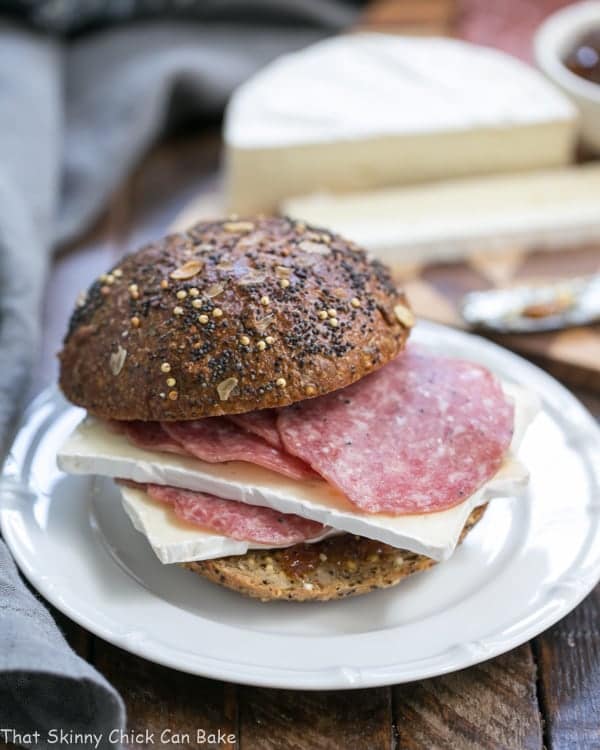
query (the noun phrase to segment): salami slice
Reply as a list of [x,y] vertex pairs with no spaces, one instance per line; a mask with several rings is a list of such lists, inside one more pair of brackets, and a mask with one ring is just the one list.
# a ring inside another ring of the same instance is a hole
[[345,389],[279,410],[278,427],[285,448],[308,463],[331,484],[337,487],[361,510],[372,513],[385,512],[397,515],[440,511],[462,502],[497,472],[510,443],[513,427],[513,406],[506,398],[499,383],[491,373],[477,364],[433,355],[426,350],[410,347],[394,361]]
[[160,422],[145,422],[139,421],[121,422],[113,421],[112,424],[117,430],[125,434],[129,441],[138,447],[146,450],[173,453],[189,456],[191,455],[180,443],[170,437],[166,431],[162,428]]
[[245,430],[262,438],[268,443],[274,447],[283,450],[283,445],[277,427],[277,414],[275,410],[269,409],[235,415],[230,415],[228,418],[235,424]]
[[270,445],[261,438],[241,429],[224,417],[211,417],[200,420],[162,423],[164,429],[172,439],[176,441],[191,454],[204,461],[211,463],[218,463],[228,461],[244,461],[258,465],[294,479],[302,479],[315,476],[314,471],[302,460]]
[[234,539],[249,541],[270,545],[296,544],[322,535],[328,528],[316,522],[291,514],[283,514],[269,508],[248,505],[241,502],[223,499],[208,493],[195,492],[167,486],[148,484],[146,490],[149,496],[158,501],[170,504],[178,517],[189,522]]

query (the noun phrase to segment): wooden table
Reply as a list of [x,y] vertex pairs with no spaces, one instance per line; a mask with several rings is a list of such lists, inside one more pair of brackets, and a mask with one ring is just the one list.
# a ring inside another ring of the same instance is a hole
[[[406,750],[447,748],[453,750],[497,749],[560,750],[600,748],[600,586],[570,616],[535,640],[503,656],[455,674],[399,686],[354,691],[320,692],[273,690],[239,686],[186,675],[135,657],[98,639],[57,613],[57,618],[70,643],[117,687],[127,704],[130,731],[156,731],[155,744],[131,741],[129,747],[161,746],[157,736],[165,729],[191,737],[182,747],[215,747],[242,750]],[[77,293],[125,252],[163,234],[190,196],[213,187],[218,163],[218,138],[214,135],[186,135],[155,149],[116,195],[96,227],[75,246],[60,253],[54,263],[44,313],[44,341],[35,383],[35,391],[55,380],[57,371],[55,356]],[[235,735],[235,741],[203,746],[196,742],[197,730]],[[600,400],[590,396],[585,402],[600,417]]]

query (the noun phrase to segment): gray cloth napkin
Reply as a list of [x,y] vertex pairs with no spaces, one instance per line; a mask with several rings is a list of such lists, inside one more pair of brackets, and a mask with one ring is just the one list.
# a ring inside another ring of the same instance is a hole
[[[282,0],[279,24],[275,0],[245,3],[237,23],[233,12],[227,23],[173,22],[147,22],[115,27],[66,42],[0,20],[0,402],[0,460],[4,457],[36,356],[40,306],[51,250],[59,242],[73,238],[95,218],[111,192],[163,131],[174,102],[185,100],[185,112],[196,117],[217,117],[234,87],[276,55],[305,45],[353,21],[355,12],[338,0]],[[46,740],[49,728],[60,728],[103,733],[102,747],[108,747],[108,730],[125,725],[124,704],[115,690],[88,664],[70,650],[47,611],[23,585],[4,544],[0,540],[0,728],[42,732],[36,747],[57,747]],[[254,6],[255,14],[268,8],[269,26],[248,23]],[[293,6],[294,25],[286,24]]]

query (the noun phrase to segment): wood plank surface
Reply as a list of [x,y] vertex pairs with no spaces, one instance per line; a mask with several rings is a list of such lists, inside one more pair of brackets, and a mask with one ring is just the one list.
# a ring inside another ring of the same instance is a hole
[[587,599],[569,615],[555,626],[535,640],[533,648],[538,660],[540,702],[545,718],[547,747],[557,750],[598,750],[600,746],[600,587],[597,587]]
[[378,32],[423,35],[449,35],[452,31],[457,15],[457,0],[372,0],[367,5],[358,23],[358,29]]
[[468,669],[434,679],[421,681],[394,688],[394,716],[398,734],[399,746],[402,750],[444,750],[449,747],[464,750],[496,749],[509,750],[539,750],[542,746],[542,727],[536,692],[536,669],[529,644],[525,645],[506,654]]
[[239,689],[239,705],[241,750],[353,750],[391,750],[394,745],[392,718],[391,688],[364,690],[315,692],[260,689],[248,687]]
[[135,750],[139,748],[176,746],[180,748],[217,747],[221,750],[238,750],[237,706],[235,685],[189,675],[158,665],[114,647],[100,639],[96,639],[93,662],[122,695],[126,701],[128,716],[127,736],[123,738],[125,747]]

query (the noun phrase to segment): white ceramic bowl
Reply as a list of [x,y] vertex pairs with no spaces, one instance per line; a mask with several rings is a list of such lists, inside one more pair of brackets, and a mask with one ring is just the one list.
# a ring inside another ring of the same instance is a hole
[[538,67],[573,100],[580,112],[580,127],[582,139],[586,147],[600,155],[600,85],[589,81],[571,72],[563,62],[579,38],[588,31],[600,28],[600,2],[596,0],[588,0],[565,8],[552,15],[541,24],[534,37],[534,54]]

